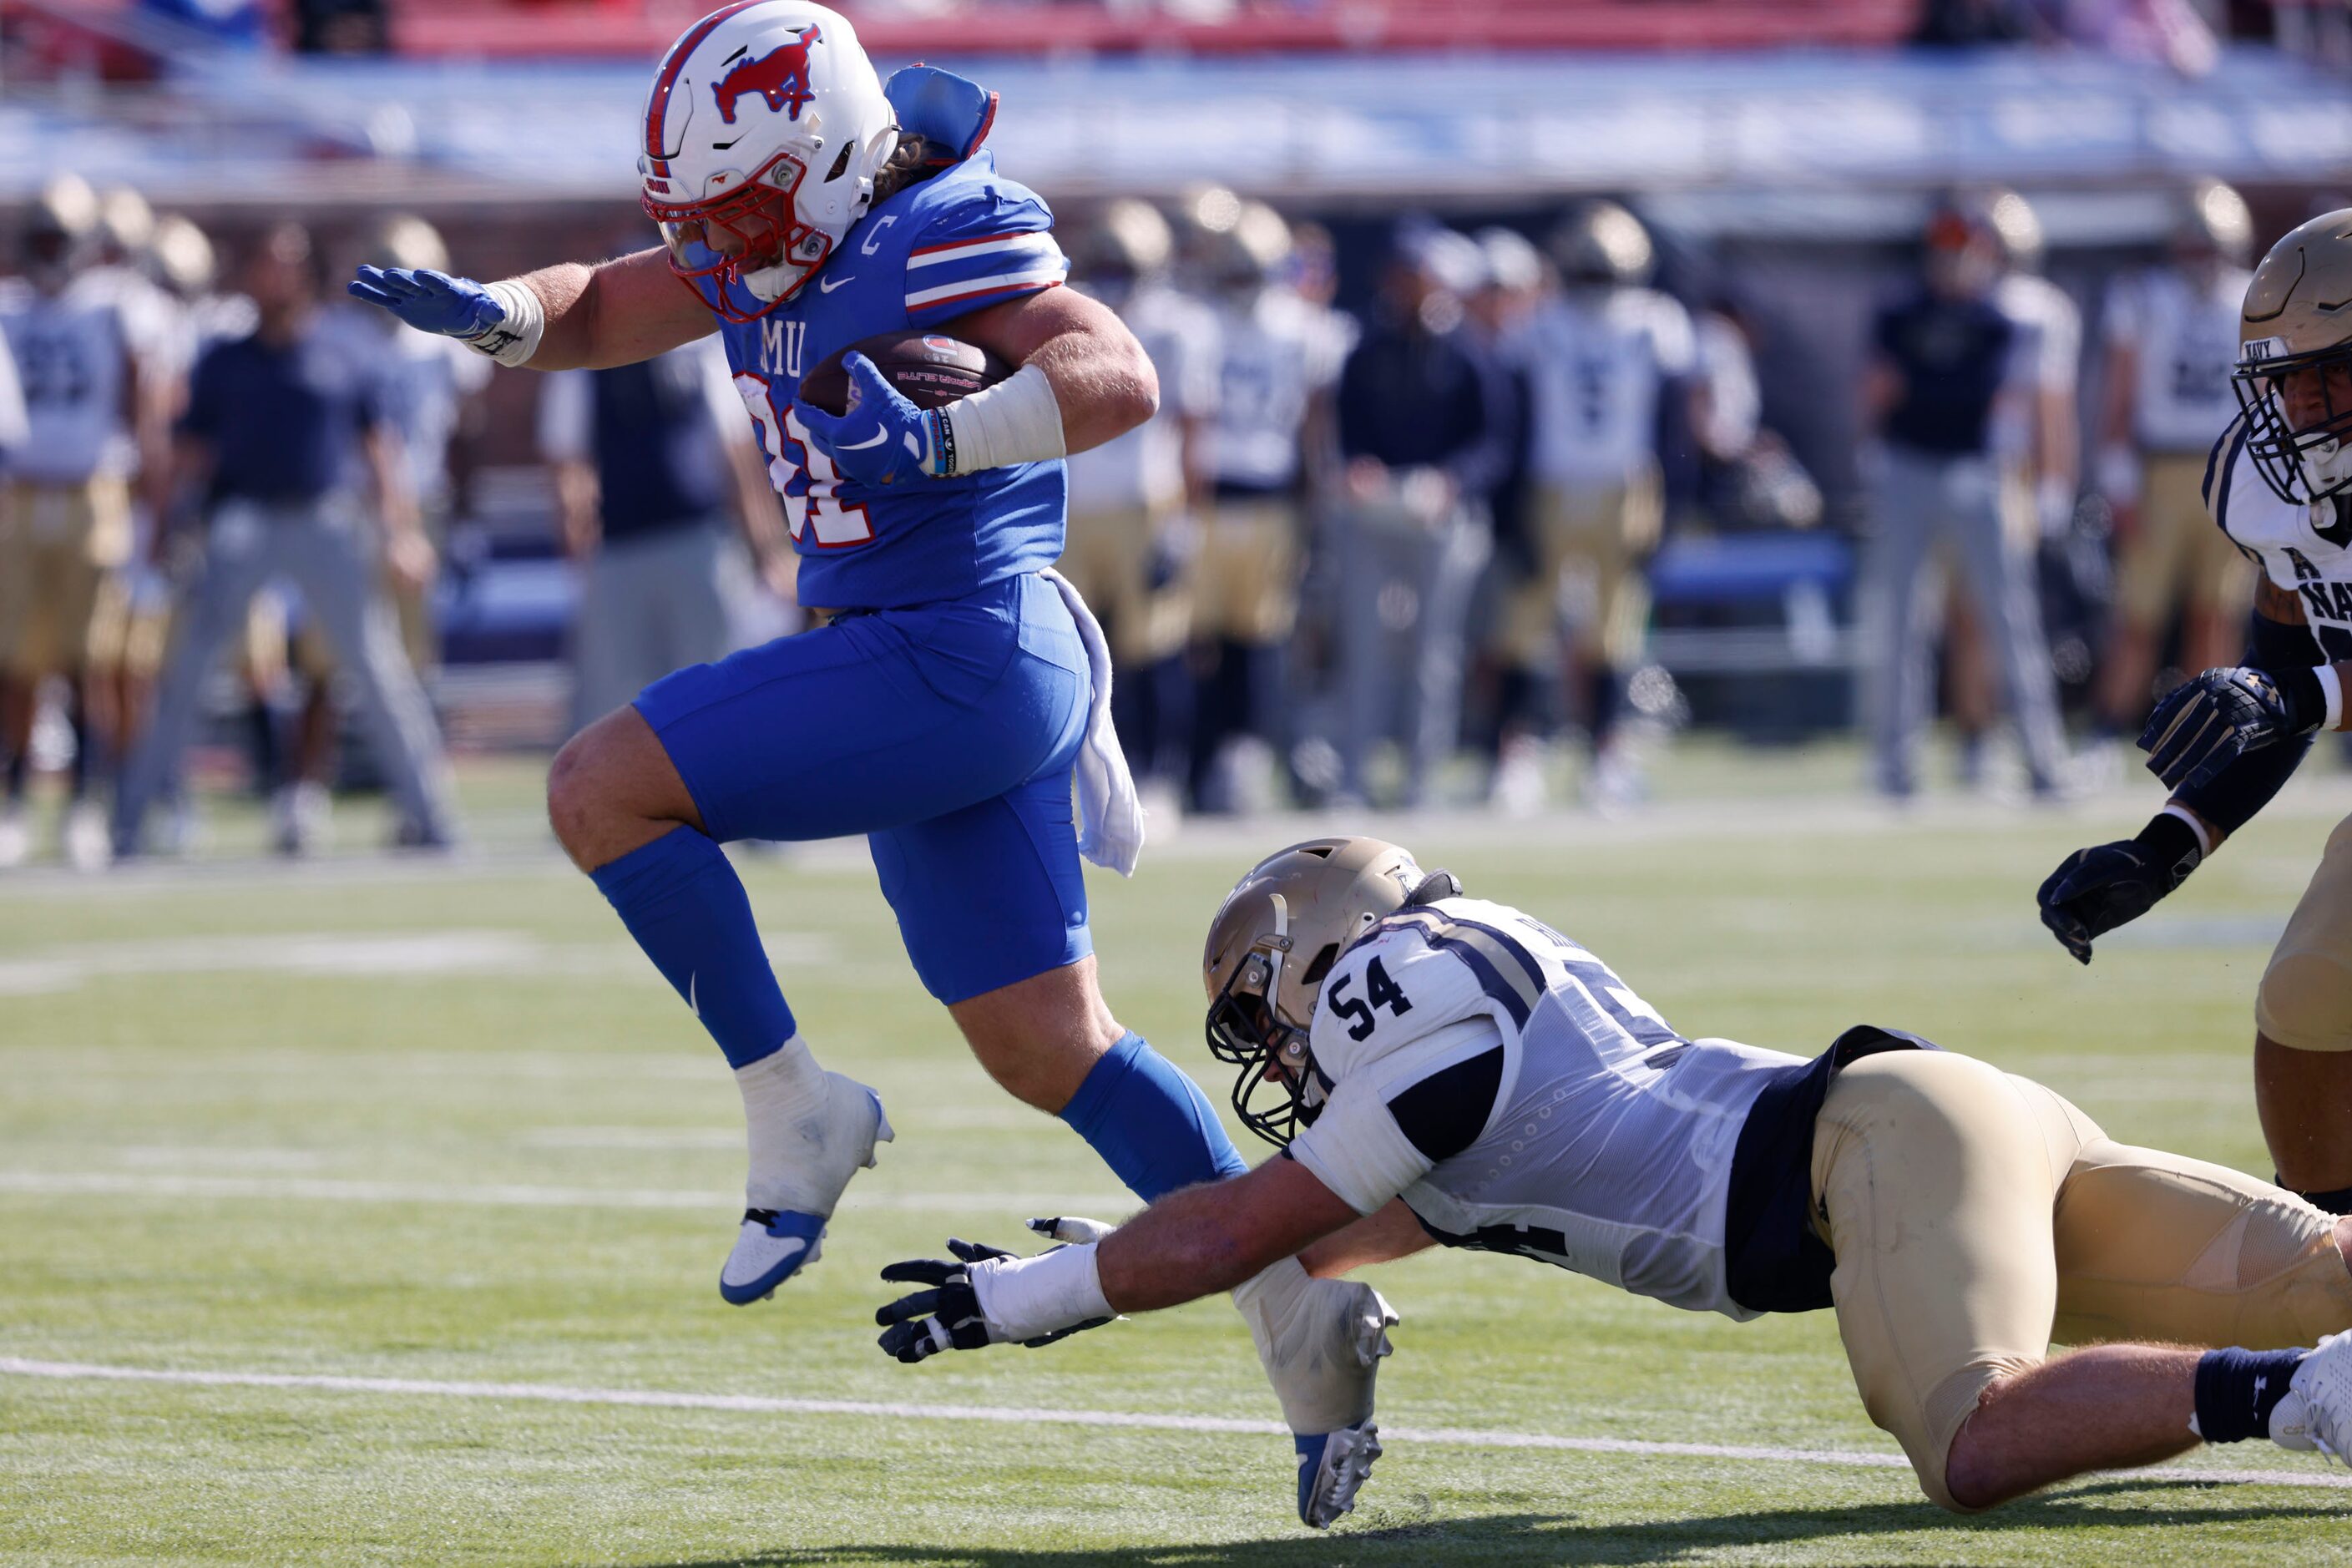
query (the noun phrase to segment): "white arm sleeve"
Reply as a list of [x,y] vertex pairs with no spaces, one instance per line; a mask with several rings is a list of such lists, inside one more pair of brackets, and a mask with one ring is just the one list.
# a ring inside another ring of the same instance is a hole
[[1360,1215],[1371,1215],[1425,1175],[1433,1166],[1406,1137],[1375,1087],[1365,1080],[1350,1079],[1337,1086],[1314,1124],[1292,1141],[1286,1153]]
[[541,457],[549,463],[593,461],[591,373],[583,370],[566,370],[548,374],[541,383],[537,416],[537,437]]

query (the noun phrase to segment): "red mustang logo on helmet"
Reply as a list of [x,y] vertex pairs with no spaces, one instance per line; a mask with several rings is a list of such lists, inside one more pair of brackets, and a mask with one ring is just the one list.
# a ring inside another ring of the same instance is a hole
[[764,56],[745,59],[730,68],[714,85],[714,97],[723,121],[731,125],[736,120],[736,109],[740,99],[754,93],[764,98],[772,110],[785,110],[795,121],[803,106],[811,102],[809,49],[821,39],[819,26],[814,24],[799,34],[797,42],[778,47]]

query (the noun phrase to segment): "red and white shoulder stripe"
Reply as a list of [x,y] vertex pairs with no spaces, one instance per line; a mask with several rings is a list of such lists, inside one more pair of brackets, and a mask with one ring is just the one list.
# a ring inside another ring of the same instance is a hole
[[911,315],[936,314],[949,307],[967,307],[987,299],[1036,291],[1063,282],[1068,263],[1049,232],[1039,230],[981,236],[916,247],[908,257],[906,307]]

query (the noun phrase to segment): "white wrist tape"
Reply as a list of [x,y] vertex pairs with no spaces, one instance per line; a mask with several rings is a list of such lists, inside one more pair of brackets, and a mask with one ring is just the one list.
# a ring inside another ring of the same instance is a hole
[[2215,848],[2209,830],[2197,816],[2182,806],[2173,804],[2168,804],[2162,808],[2160,815],[2173,816],[2189,826],[2199,846],[2201,858],[2209,858]]
[[461,341],[507,367],[520,367],[533,356],[541,343],[546,324],[543,304],[534,289],[519,281],[499,281],[484,285],[484,289],[503,310],[504,321],[476,337]]
[[953,402],[940,412],[945,438],[937,456],[940,477],[1062,458],[1067,454],[1061,411],[1050,380],[1034,363],[1024,365],[1007,380]]
[[2343,691],[2341,680],[2333,663],[2316,667],[2315,674],[2326,700],[2325,717],[2321,729],[2331,732],[2342,728],[2343,711]]
[[1036,1258],[992,1260],[971,1265],[968,1271],[979,1306],[993,1330],[1003,1341],[1027,1341],[1093,1320],[1115,1315],[1102,1293],[1094,1243],[1062,1247]]

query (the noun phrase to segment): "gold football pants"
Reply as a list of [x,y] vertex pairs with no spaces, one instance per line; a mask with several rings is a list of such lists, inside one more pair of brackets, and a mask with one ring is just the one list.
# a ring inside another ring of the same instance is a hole
[[2300,1345],[2352,1326],[2352,1274],[2333,1241],[2335,1219],[2294,1194],[2221,1166],[2112,1141],[2084,1113],[2047,1088],[1950,1052],[1888,1052],[1855,1062],[1833,1080],[1816,1126],[1811,1171],[1818,1220],[1837,1258],[1832,1287],[1839,1327],[1856,1384],[1872,1420],[1900,1441],[1927,1497],[1958,1510],[1944,1479],[1952,1441],[1990,1385],[2044,1361],[2052,1342],[2129,1341],[2272,1349]]

